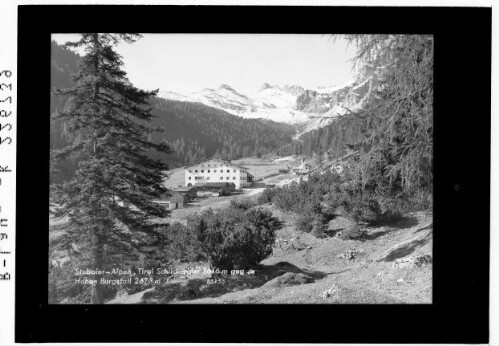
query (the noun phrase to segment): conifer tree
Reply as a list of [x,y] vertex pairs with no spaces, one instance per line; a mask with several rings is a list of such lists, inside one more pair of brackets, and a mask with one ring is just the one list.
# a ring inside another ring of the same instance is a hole
[[373,83],[375,84],[363,110],[351,116],[350,128],[360,130],[360,140],[357,146],[360,150],[360,161],[357,167],[359,181],[363,189],[369,188],[374,194],[388,197],[387,203],[397,203],[411,200],[422,206],[431,205],[433,182],[432,168],[433,146],[433,37],[428,35],[346,35],[346,39],[357,45],[358,53],[354,60],[357,64],[361,76],[375,76]]
[[[162,173],[167,167],[162,163],[147,157],[152,150],[167,153],[171,151],[166,143],[156,144],[149,140],[152,133],[160,130],[147,126],[153,116],[148,102],[158,91],[147,92],[134,87],[127,79],[122,60],[112,47],[121,42],[132,43],[141,38],[139,34],[82,33],[79,41],[66,43],[67,47],[81,48],[85,52],[80,67],[79,73],[73,77],[75,84],[73,88],[57,91],[58,95],[67,96],[69,100],[65,109],[54,114],[54,118],[65,122],[70,133],[78,134],[72,144],[52,155],[56,161],[70,157],[77,160],[77,170],[72,179],[54,187],[54,192],[60,197],[58,214],[69,217],[69,225],[60,244],[69,249],[78,247],[84,261],[86,257],[89,268],[102,270],[111,265],[114,255],[121,259],[128,255],[142,254],[144,247],[158,245],[161,241],[160,220],[168,216],[168,211],[150,201],[167,191],[162,185],[164,177]],[[100,275],[96,275],[97,285],[93,287],[92,303],[104,303],[103,288],[100,284]]]

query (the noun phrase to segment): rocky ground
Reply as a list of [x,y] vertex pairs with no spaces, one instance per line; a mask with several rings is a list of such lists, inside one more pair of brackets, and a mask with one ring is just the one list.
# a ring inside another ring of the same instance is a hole
[[367,304],[427,304],[432,302],[432,216],[421,213],[411,214],[394,223],[365,228],[365,237],[360,240],[344,240],[337,236],[352,226],[348,220],[339,217],[329,223],[328,238],[318,239],[307,233],[298,232],[294,226],[296,215],[276,210],[273,206],[264,206],[285,222],[285,227],[278,232],[273,254],[262,262],[259,267],[248,273],[223,276],[209,283],[210,274],[206,274],[202,268],[208,268],[208,263],[192,263],[179,265],[178,268],[199,268],[200,274],[175,277],[167,283],[151,287],[134,295],[123,294],[108,303],[125,303],[158,304],[171,303],[208,304],[271,303],[294,304],[298,303]]

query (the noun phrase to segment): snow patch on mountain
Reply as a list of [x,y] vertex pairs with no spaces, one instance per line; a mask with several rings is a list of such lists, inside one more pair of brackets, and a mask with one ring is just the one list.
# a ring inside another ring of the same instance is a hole
[[315,89],[318,93],[325,94],[329,94],[353,85],[357,82],[354,80],[352,80],[340,86],[330,86],[326,87],[324,86],[320,86]]
[[294,109],[297,96],[305,90],[301,86],[287,85],[283,87],[266,83],[257,92],[247,96],[238,92],[228,85],[223,84],[217,89],[206,88],[200,91],[184,95],[172,92],[162,92],[159,96],[164,98],[182,101],[199,102],[211,107],[217,108],[245,118],[260,118],[292,124],[307,121],[309,117],[306,113]]
[[160,97],[182,101],[197,102],[202,103],[208,106],[220,109],[232,114],[246,118],[261,118],[296,125],[298,139],[303,133],[328,125],[337,117],[352,111],[356,111],[362,108],[364,102],[371,90],[372,84],[372,78],[367,78],[361,81],[355,80],[339,86],[321,87],[312,90],[296,85],[286,85],[282,86],[265,83],[255,92],[247,95],[241,93],[226,84],[222,84],[216,89],[206,88],[198,92],[183,94],[172,92],[166,92],[160,93]]
[[170,91],[161,91],[158,96],[162,98],[167,99],[179,101],[188,102],[192,100],[189,97],[176,92]]

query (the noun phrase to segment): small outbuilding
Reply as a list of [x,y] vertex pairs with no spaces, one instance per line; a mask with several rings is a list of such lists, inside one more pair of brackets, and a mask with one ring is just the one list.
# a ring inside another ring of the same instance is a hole
[[155,200],[154,202],[164,206],[171,210],[174,209],[184,208],[185,204],[189,202],[189,198],[188,196],[174,190],[168,190],[167,194],[163,194],[159,200]]
[[194,186],[188,186],[184,187],[179,187],[174,189],[174,191],[179,193],[185,196],[186,198],[186,202],[191,202],[197,195],[198,188]]

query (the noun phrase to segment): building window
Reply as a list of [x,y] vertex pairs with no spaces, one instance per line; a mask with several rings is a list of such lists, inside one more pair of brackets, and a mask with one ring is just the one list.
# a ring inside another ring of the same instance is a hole
[[233,172],[236,173],[236,169],[234,169]]
[[236,177],[233,177],[233,180],[236,180]]
[[208,170],[208,173],[210,173],[210,170]]
[[197,171],[199,170],[195,170],[195,173],[199,172]]
[[208,164],[208,167],[210,167],[210,164]]
[[210,177],[207,177],[207,180],[210,180]]
[[231,178],[227,177],[226,180],[229,180]]
[[189,173],[192,173],[192,170],[189,170]]
[[201,170],[201,173],[204,173],[204,170]]
[[228,173],[231,171],[228,169],[227,172]]
[[214,173],[218,172],[216,171],[218,170],[214,170]]
[[188,177],[189,180],[191,180],[191,177]]

